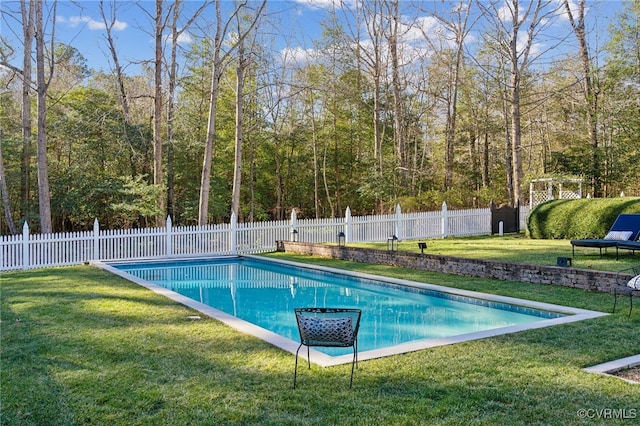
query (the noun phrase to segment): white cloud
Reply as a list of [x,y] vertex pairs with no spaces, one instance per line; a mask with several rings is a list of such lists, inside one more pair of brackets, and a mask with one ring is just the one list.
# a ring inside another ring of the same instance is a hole
[[189,33],[184,32],[180,34],[178,38],[178,43],[183,44],[188,44],[193,42],[193,40]]
[[[186,32],[182,32],[178,37],[178,41],[177,39],[178,44],[189,44],[193,42],[193,40],[190,34]],[[165,37],[166,41],[170,43],[172,39],[172,35],[170,34]]]
[[302,66],[312,62],[318,57],[318,53],[315,49],[298,47],[290,48],[288,47],[281,50],[280,53],[281,61],[286,64],[297,65]]
[[[75,28],[86,25],[89,30],[103,30],[106,28],[104,22],[97,21],[87,16],[82,15],[80,16],[73,16],[66,18],[63,16],[57,16],[57,22],[68,26],[71,28]],[[127,28],[128,24],[124,22],[116,20],[113,26],[113,30],[117,31],[121,31]]]
[[[506,2],[505,2],[502,7],[500,7],[497,11],[497,15],[501,22],[513,22],[514,16],[514,11],[511,4]],[[520,16],[521,9],[520,7],[518,13]]]
[[[312,9],[330,10],[334,8],[338,8],[342,5],[340,0],[294,0],[294,2]],[[347,3],[351,3],[348,0]]]

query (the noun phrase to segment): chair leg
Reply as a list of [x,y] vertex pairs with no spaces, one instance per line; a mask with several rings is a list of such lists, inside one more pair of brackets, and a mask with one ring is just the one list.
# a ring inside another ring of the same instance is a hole
[[358,359],[357,352],[358,354],[357,345],[357,338],[354,343],[355,347],[355,363],[356,369],[358,366]]
[[612,313],[616,313],[615,312],[617,301],[617,292],[614,288],[614,304]]
[[351,374],[350,381],[350,388],[352,388],[353,379],[354,369],[355,365],[357,361],[357,351],[355,345],[354,346],[354,354],[352,362]]
[[631,313],[633,306],[633,292],[630,292],[630,307],[628,316],[632,315],[631,314]]
[[295,363],[294,376],[293,387],[295,390],[296,386],[297,373],[298,357],[298,353],[302,346],[302,343],[298,348],[296,352]]

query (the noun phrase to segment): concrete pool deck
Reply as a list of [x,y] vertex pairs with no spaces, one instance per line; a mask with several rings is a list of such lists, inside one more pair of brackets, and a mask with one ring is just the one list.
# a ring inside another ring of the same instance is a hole
[[[435,347],[523,331],[580,321],[610,315],[605,313],[502,296],[493,295],[412,281],[347,271],[275,259],[267,259],[267,261],[280,264],[380,281],[403,286],[436,291],[494,302],[526,307],[534,309],[559,313],[566,316],[540,321],[441,338],[419,340],[380,349],[358,352],[358,360],[366,360],[412,352]],[[121,264],[126,262],[107,262],[95,261],[90,264],[108,271],[191,308],[205,315],[218,320],[241,332],[257,337],[294,355],[299,346],[299,341],[289,339],[173,291],[133,276],[110,265],[109,263]],[[311,348],[309,352],[311,362],[324,367],[350,363],[353,355],[330,356]],[[243,255],[241,257],[265,260],[262,256]],[[185,260],[188,258],[165,258],[156,260]],[[300,356],[306,360],[306,351],[301,351]]]

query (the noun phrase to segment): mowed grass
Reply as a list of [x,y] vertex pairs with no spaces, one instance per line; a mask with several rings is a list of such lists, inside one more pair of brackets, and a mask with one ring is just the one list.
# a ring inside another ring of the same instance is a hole
[[[640,353],[640,307],[627,317],[627,301],[616,314],[592,320],[431,349],[358,363],[353,388],[349,389],[349,366],[300,368],[297,389],[292,389],[294,356],[203,316],[199,321],[189,317],[201,314],[120,278],[88,266],[81,266],[6,273],[0,276],[1,304],[0,386],[2,425],[304,425],[328,424],[349,425],[457,425],[630,424],[640,416],[640,387],[613,377],[584,373],[584,367]],[[611,295],[565,288],[459,277],[391,267],[275,253],[270,256],[499,294],[608,312],[613,302]]]
[[[397,242],[397,250],[402,251],[421,253],[416,242],[421,241],[427,242],[427,248],[424,254],[460,257],[553,266],[557,265],[557,257],[567,257],[572,258],[572,266],[577,268],[610,271],[617,271],[623,268],[640,264],[640,255],[628,250],[620,250],[616,261],[616,248],[603,249],[603,257],[597,248],[575,247],[575,253],[572,252],[572,247],[569,240],[553,240],[531,239],[522,234],[507,234],[503,236],[473,236],[461,238],[444,238],[421,240],[406,240]],[[388,246],[386,242],[380,243],[348,244],[355,247],[366,247],[386,250]]]

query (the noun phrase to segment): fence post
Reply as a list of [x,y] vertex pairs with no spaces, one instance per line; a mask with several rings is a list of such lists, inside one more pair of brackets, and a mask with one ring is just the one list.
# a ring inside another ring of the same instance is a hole
[[347,243],[351,242],[351,219],[352,221],[350,208],[349,205],[346,209],[345,214],[345,231],[344,229],[345,235],[345,243]]
[[167,216],[166,225],[166,254],[167,256],[171,256],[173,255],[172,242],[172,223],[170,215]]
[[29,266],[29,228],[26,220],[23,226],[22,239],[22,269],[26,270]]
[[446,201],[444,201],[442,205],[442,210],[441,229],[442,237],[445,238],[448,236],[448,214]]
[[97,218],[95,218],[93,228],[93,259],[95,260],[99,260],[100,258],[99,247],[99,223]]
[[236,255],[237,253],[237,218],[235,212],[232,212],[231,217],[231,221],[230,226],[231,224],[230,235],[230,250],[232,254]]
[[400,204],[398,203],[396,206],[396,218],[395,231],[394,235],[400,240],[404,239],[403,238],[402,217],[402,213]]

